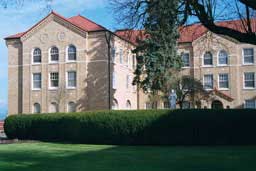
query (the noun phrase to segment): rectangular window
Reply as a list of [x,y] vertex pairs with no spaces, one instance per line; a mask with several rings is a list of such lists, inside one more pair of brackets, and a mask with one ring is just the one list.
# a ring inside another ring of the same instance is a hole
[[219,74],[219,88],[222,89],[228,89],[229,87],[229,78],[228,74]]
[[111,49],[112,62],[115,62],[116,51],[114,47]]
[[130,85],[130,77],[131,76],[127,75],[126,80],[126,88],[129,89]]
[[256,109],[256,100],[246,100],[245,102],[245,106],[243,107],[250,109]]
[[204,75],[204,88],[207,89],[213,89],[213,75],[211,74],[207,75]]
[[41,73],[34,73],[33,76],[33,89],[41,89]]
[[113,72],[112,77],[112,88],[115,89],[116,89],[116,85],[117,87],[116,82],[116,78],[117,80],[116,76],[116,72]]
[[76,86],[76,72],[74,71],[70,71],[69,73],[68,71],[67,78],[67,87],[71,88],[75,88]]
[[57,72],[53,72],[51,73],[50,74],[50,88],[58,88],[59,82],[59,73]]
[[120,55],[119,53],[120,57],[120,64],[123,64],[123,51],[124,50],[120,49]]
[[244,88],[255,88],[255,73],[253,72],[246,72],[248,73],[244,73]]
[[189,67],[190,66],[190,62],[189,53],[183,53],[182,56],[182,60],[184,68],[185,67]]
[[135,71],[136,67],[136,55],[133,55],[132,60],[132,67]]
[[246,48],[242,50],[244,51],[243,52],[244,64],[253,64],[254,62],[254,49],[252,48]]

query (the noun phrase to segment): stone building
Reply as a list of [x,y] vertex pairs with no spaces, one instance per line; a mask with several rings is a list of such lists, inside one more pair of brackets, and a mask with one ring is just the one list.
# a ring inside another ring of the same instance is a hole
[[38,23],[25,32],[20,33],[5,38],[8,49],[9,64],[8,97],[8,114],[27,113],[69,112],[75,111],[113,109],[137,109],[137,88],[132,85],[133,73],[135,65],[135,56],[130,52],[135,47],[133,43],[113,33],[105,28],[82,16],[75,16],[70,18],[66,18],[54,12],[52,12]]
[[[256,46],[239,42],[229,37],[214,34],[200,24],[193,24],[179,29],[180,35],[178,42],[178,51],[182,58],[184,65],[181,72],[182,75],[188,75],[195,78],[201,82],[206,90],[210,92],[212,98],[201,100],[200,106],[193,106],[193,107],[204,108],[256,108],[256,57],[255,59]],[[244,30],[244,25],[238,20],[231,21],[219,22],[219,25],[242,31]],[[132,41],[135,41],[139,31],[134,31],[133,36],[128,37],[127,31],[117,32],[118,35],[128,38]],[[142,94],[140,102],[145,103],[144,108],[152,108],[152,104],[146,100],[148,97]],[[163,101],[157,103],[158,108],[165,108],[169,104]],[[185,102],[185,107],[192,107],[190,100]],[[254,19],[252,22],[254,32],[256,32],[256,22]]]
[[[131,36],[127,37],[126,31],[122,31],[112,32],[90,20],[80,15],[69,18],[66,18],[54,12],[52,12],[39,22],[28,30],[5,38],[8,49],[9,64],[8,95],[8,114],[27,113],[70,112],[77,111],[93,110],[116,109],[145,109],[150,107],[147,95],[137,90],[137,87],[132,85],[133,74],[136,64],[136,58],[130,51],[136,47],[136,41],[140,31],[133,31]],[[256,67],[255,55],[256,46],[254,45],[240,43],[228,37],[220,36],[207,31],[203,26],[197,24],[185,27],[180,31],[179,48],[184,64],[182,74],[191,76],[201,80],[207,90],[212,91],[216,98],[209,101],[202,101],[202,107],[245,108],[256,108],[256,88],[255,81]],[[159,102],[158,108],[162,108],[166,107],[163,102]],[[233,21],[223,23],[229,26],[232,26]]]

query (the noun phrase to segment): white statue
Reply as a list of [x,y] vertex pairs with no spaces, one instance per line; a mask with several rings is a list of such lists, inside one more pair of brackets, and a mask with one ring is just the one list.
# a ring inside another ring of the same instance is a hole
[[176,109],[176,105],[177,95],[175,91],[175,90],[172,89],[170,94],[168,98],[169,98],[170,109]]

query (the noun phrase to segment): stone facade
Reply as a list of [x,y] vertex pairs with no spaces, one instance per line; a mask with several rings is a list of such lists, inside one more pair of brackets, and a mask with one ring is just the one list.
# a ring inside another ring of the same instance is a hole
[[[9,115],[21,113],[35,113],[35,104],[40,104],[40,113],[46,113],[51,112],[51,104],[54,103],[58,105],[58,112],[69,112],[69,103],[74,101],[76,111],[99,110],[110,109],[146,109],[152,107],[147,94],[137,90],[137,87],[132,85],[133,74],[136,63],[135,56],[130,52],[135,48],[135,44],[121,36],[106,30],[101,30],[89,31],[52,12],[44,19],[25,33],[20,34],[6,38],[9,56],[9,96],[8,107]],[[224,108],[237,108],[252,107],[256,108],[256,46],[254,45],[240,43],[229,38],[217,35],[210,32],[206,32],[198,38],[190,42],[179,42],[178,49],[179,54],[189,54],[189,66],[184,67],[180,74],[185,75],[189,75],[199,80],[204,84],[205,75],[211,75],[213,80],[213,84],[209,91],[211,90],[214,98],[206,101],[202,100],[200,108],[211,108],[215,101]],[[76,87],[71,88],[67,87],[67,73],[70,71],[76,71]],[[50,84],[50,72],[55,72],[59,73],[59,85],[57,89],[51,89]],[[56,46],[59,50],[59,61],[54,63],[50,61],[50,49]],[[41,89],[33,89],[33,73],[41,73]],[[68,47],[71,45],[75,46],[77,57],[75,61],[71,61],[67,60],[68,52]],[[249,64],[244,64],[244,50],[249,48],[253,56],[253,61]],[[41,48],[41,63],[33,63],[33,53],[36,48]],[[245,73],[253,73],[254,77],[249,88],[245,88]],[[223,65],[219,64],[220,51],[225,51],[227,55],[227,64]],[[213,62],[210,66],[204,64],[204,56],[207,52],[211,53]],[[220,74],[226,74],[228,79],[225,88],[220,88]],[[166,106],[163,101],[158,101],[157,108],[165,108]]]
[[[137,94],[136,87],[132,86],[131,83],[133,76],[133,57],[130,51],[135,47],[132,44],[108,31],[102,31],[88,32],[77,28],[55,14],[51,14],[20,38],[16,38],[6,39],[9,55],[9,111],[9,115],[21,113],[34,113],[34,104],[40,104],[40,113],[46,113],[51,112],[50,106],[52,102],[58,105],[58,112],[64,112],[68,111],[68,104],[73,101],[76,105],[76,111],[95,110],[102,110],[111,108],[112,106],[119,109],[137,109]],[[76,88],[67,88],[67,71],[76,71]],[[51,89],[49,85],[51,72],[55,72],[59,73],[59,85],[57,89]],[[75,46],[77,57],[75,61],[67,61],[67,49],[69,45]],[[33,73],[41,73],[41,89],[33,89]],[[57,47],[59,51],[59,61],[54,63],[50,61],[50,48]],[[36,48],[40,48],[41,52],[41,63],[33,63],[33,53]],[[111,35],[110,48],[108,45],[106,37],[107,33]],[[109,64],[109,60],[108,51],[113,52],[114,47],[116,49],[115,54],[111,54],[111,60]],[[113,80],[112,76],[115,72],[115,86],[113,89]],[[111,87],[109,89],[109,79]],[[122,54],[119,53],[122,48]],[[129,75],[129,81],[127,78]]]

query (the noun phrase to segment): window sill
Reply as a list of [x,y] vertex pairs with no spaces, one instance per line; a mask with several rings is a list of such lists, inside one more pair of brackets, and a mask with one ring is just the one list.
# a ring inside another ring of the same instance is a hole
[[30,65],[36,66],[37,65],[41,65],[43,63],[33,63]]
[[222,91],[229,91],[231,89],[227,88],[220,88],[217,90]]
[[182,67],[182,69],[188,69],[192,67],[189,66],[186,66]]
[[212,65],[203,65],[202,68],[211,68],[215,66]]
[[226,64],[220,65],[222,64],[218,64],[217,67],[227,67],[231,65]]
[[247,87],[249,88],[245,87],[244,86],[243,90],[256,90],[256,88],[254,87]]
[[71,90],[75,90],[77,88],[75,87],[66,87],[66,89]]
[[41,87],[39,90],[39,88],[37,89],[32,89],[32,91],[41,91]]
[[67,60],[66,63],[76,63],[78,61],[76,60]]
[[242,66],[253,66],[255,64],[253,63],[243,63]]
[[52,61],[48,63],[51,64],[58,64],[60,62],[58,61],[54,62],[56,61]]

